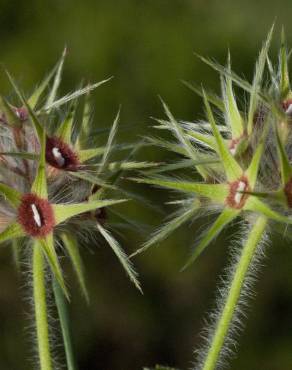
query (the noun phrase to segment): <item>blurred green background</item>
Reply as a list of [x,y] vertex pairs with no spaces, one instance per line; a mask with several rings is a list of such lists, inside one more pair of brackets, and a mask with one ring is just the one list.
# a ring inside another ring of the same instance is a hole
[[[163,97],[177,118],[193,120],[202,116],[201,100],[180,83],[180,79],[195,81],[215,90],[219,88],[219,77],[193,55],[193,51],[214,58],[223,63],[230,47],[234,70],[251,80],[255,59],[260,45],[272,23],[276,20],[276,35],[284,24],[289,42],[292,29],[291,17],[292,7],[291,0],[266,1],[194,0],[53,0],[11,1],[0,0],[0,61],[21,83],[23,88],[29,92],[56,61],[65,44],[69,50],[62,89],[63,93],[73,90],[81,79],[97,81],[113,75],[114,79],[94,93],[96,127],[106,127],[110,125],[119,105],[122,104],[121,125],[132,127],[121,131],[120,139],[134,140],[136,136],[153,132],[150,116],[163,117],[158,95]],[[143,284],[144,295],[139,295],[128,281],[119,264],[107,246],[95,247],[83,251],[91,296],[91,305],[87,308],[78,293],[78,287],[71,283],[73,295],[70,310],[76,354],[80,370],[141,370],[143,366],[161,363],[184,369],[190,368],[193,358],[192,351],[200,342],[200,333],[206,313],[213,305],[218,278],[227,262],[231,234],[235,229],[225,231],[194,266],[184,273],[179,271],[202,224],[183,227],[167,240],[134,260]],[[239,341],[239,354],[231,363],[231,370],[292,370],[292,251],[288,244],[282,244],[282,240],[274,239],[274,243],[266,251],[267,257],[256,287],[257,295],[251,305],[245,331]],[[2,249],[0,256],[0,370],[31,370],[33,363],[31,359],[31,316],[29,306],[22,291],[29,290],[29,276],[18,276],[14,271],[9,250]],[[128,212],[154,227],[162,223],[162,217],[146,209],[141,205],[133,205]],[[129,253],[136,249],[143,240],[143,236],[127,231],[120,240]],[[167,154],[147,148],[139,157],[154,160],[168,159]],[[136,187],[137,191],[148,193],[157,202],[168,197],[162,191]],[[8,95],[11,91],[3,71],[0,75],[1,93]],[[279,37],[274,37],[272,55],[279,44]],[[68,270],[68,281],[74,281]]]

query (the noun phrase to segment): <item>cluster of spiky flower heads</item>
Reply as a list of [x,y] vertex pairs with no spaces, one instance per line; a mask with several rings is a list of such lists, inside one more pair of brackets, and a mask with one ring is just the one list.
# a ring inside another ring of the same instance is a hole
[[[288,70],[288,54],[283,31],[278,66],[273,65],[268,54],[272,34],[271,30],[256,63],[252,84],[241,78],[231,70],[230,55],[226,66],[222,66],[212,61],[199,57],[221,74],[222,98],[188,83],[184,83],[203,98],[207,119],[199,122],[178,122],[173,116],[167,106],[163,103],[167,119],[158,121],[156,128],[170,131],[178,141],[172,141],[154,137],[147,139],[152,143],[183,156],[183,160],[146,172],[144,177],[133,179],[136,181],[174,190],[187,196],[173,203],[181,206],[175,213],[135,254],[142,252],[162,240],[185,222],[201,216],[210,211],[219,213],[213,224],[202,232],[185,267],[194,262],[197,258],[225,227],[240,217],[244,225],[244,232],[240,238],[240,247],[236,257],[231,259],[234,264],[229,272],[230,276],[228,281],[220,291],[221,298],[216,311],[211,316],[211,323],[207,333],[204,347],[199,350],[195,369],[211,370],[217,367],[234,346],[233,335],[239,320],[242,298],[250,287],[249,282],[261,243],[265,238],[266,230],[278,232],[284,231],[292,222],[291,211],[292,201],[291,132],[292,92],[290,86]],[[185,181],[173,175],[175,170],[187,167],[196,169],[202,181]],[[240,107],[234,93],[234,84],[243,89],[248,98],[247,106]],[[268,83],[263,81],[268,74]],[[164,172],[172,172],[165,177]]]
[[[87,86],[63,97],[57,98],[65,54],[62,57],[53,70],[28,99],[24,97],[13,78],[7,73],[20,105],[16,107],[0,96],[0,186],[1,202],[0,242],[10,242],[18,253],[24,241],[28,242],[33,252],[32,262],[35,314],[39,351],[40,369],[51,370],[50,343],[46,318],[46,296],[45,292],[46,266],[47,261],[57,294],[56,303],[63,302],[62,296],[69,296],[59,258],[60,246],[70,258],[85,297],[88,301],[84,275],[84,269],[78,247],[78,238],[86,233],[91,238],[98,234],[105,240],[115,253],[132,282],[141,290],[137,275],[124,251],[109,230],[109,224],[107,219],[109,206],[121,203],[127,200],[118,198],[133,198],[134,194],[127,192],[118,183],[124,170],[150,167],[151,163],[131,161],[131,156],[139,146],[135,145],[114,143],[119,117],[118,113],[111,128],[105,146],[97,145],[91,120],[90,91],[108,80]],[[114,150],[131,150],[123,161],[113,161],[111,155]],[[73,369],[70,365],[72,354],[66,335],[64,338],[68,369]],[[60,314],[62,332],[66,331],[66,319]],[[115,216],[120,217],[121,223],[128,220],[116,211]],[[106,199],[110,195],[113,195],[119,199]],[[65,105],[67,113],[61,110]]]

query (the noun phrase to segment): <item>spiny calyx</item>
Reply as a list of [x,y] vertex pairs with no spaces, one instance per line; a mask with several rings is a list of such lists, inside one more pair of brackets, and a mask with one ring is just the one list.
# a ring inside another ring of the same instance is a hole
[[26,233],[31,236],[36,238],[45,236],[52,232],[55,225],[55,219],[53,209],[51,205],[47,199],[43,199],[32,193],[22,195],[21,203],[18,209],[18,221],[21,225]]

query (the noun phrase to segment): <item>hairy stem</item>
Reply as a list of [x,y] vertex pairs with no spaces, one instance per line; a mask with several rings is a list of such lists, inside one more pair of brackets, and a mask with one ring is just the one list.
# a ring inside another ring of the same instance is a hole
[[54,294],[58,312],[62,333],[65,350],[67,365],[68,370],[77,370],[74,357],[73,352],[73,348],[71,339],[67,307],[65,298],[62,290],[57,280],[53,277],[53,286]]
[[37,335],[37,339],[39,356],[40,366],[40,370],[52,370],[52,364],[50,350],[49,337],[49,333],[47,317],[46,290],[45,285],[44,258],[41,245],[37,241],[34,246],[33,257],[33,288],[34,298],[35,316]]
[[248,269],[264,232],[267,223],[267,219],[263,217],[259,217],[253,227],[246,242],[235,270],[234,274],[224,306],[215,329],[211,344],[203,365],[201,370],[211,370],[215,369],[219,357],[227,335],[237,306]]

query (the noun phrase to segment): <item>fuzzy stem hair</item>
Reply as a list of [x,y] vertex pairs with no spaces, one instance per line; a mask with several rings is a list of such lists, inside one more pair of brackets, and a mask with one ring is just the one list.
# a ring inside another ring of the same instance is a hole
[[201,370],[212,370],[217,367],[222,350],[227,338],[240,298],[246,279],[251,264],[264,233],[267,223],[267,219],[264,217],[259,217],[256,221],[249,235],[236,266],[235,267],[233,276],[230,287],[229,289],[215,328],[208,351],[202,364]]
[[52,370],[52,363],[50,350],[49,331],[47,317],[46,289],[45,287],[44,256],[41,247],[39,243],[34,243],[33,262],[33,292],[34,296],[35,318],[37,335],[38,349],[40,365],[40,370]]

